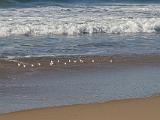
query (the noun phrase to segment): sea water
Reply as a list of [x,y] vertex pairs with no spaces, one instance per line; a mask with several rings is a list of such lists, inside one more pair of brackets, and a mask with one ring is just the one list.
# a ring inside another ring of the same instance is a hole
[[34,1],[27,2],[21,1],[11,1],[10,0],[1,2],[7,4],[6,7],[1,5],[0,12],[0,57],[3,58],[11,57],[40,56],[70,55],[90,55],[99,54],[103,55],[118,54],[144,54],[159,53],[160,21],[160,5],[158,4],[141,3],[137,4],[120,3],[96,2],[82,2],[78,3],[70,1],[69,3],[64,1],[60,2],[54,1],[42,1],[44,0],[38,2]]
[[0,38],[0,47],[1,45],[0,56],[2,58],[9,58],[9,59],[22,57],[39,57],[60,56],[81,55],[101,55],[105,56],[120,55],[132,55],[159,54],[160,52],[160,44],[159,37],[160,39],[160,34],[152,33],[153,34],[142,33],[139,33],[135,34],[95,34],[91,35],[73,36],[67,36],[63,35],[59,36],[51,36],[27,37],[21,36]]
[[74,68],[67,67],[61,68],[57,68],[50,70],[45,69],[41,70],[28,71],[21,73],[11,73],[5,76],[6,73],[3,74],[0,79],[0,113],[5,113],[23,110],[37,108],[59,106],[65,105],[82,104],[98,102],[104,102],[112,100],[126,99],[133,98],[139,98],[146,97],[154,95],[159,95],[160,91],[160,64],[155,64],[150,64],[145,65],[137,64],[131,64],[133,65],[125,64],[120,65],[116,64],[105,65],[105,64],[79,67],[72,67]]

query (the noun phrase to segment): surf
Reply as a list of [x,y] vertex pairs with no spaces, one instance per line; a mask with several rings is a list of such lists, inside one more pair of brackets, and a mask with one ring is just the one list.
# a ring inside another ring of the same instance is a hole
[[97,34],[101,33],[110,34],[114,34],[137,33],[160,33],[160,5],[146,5],[142,6],[134,5],[128,5],[124,6],[118,5],[111,5],[113,6],[105,5],[101,6],[97,5],[91,6],[81,5],[77,6],[76,4],[71,6],[45,6],[25,8],[3,9],[0,13],[2,17],[0,19],[0,37],[17,36],[21,35],[26,36],[34,36],[34,37],[38,36],[59,35],[70,35]]
[[11,7],[16,6],[22,6],[26,4],[29,5],[37,4],[40,5],[40,4],[42,5],[52,3],[50,4],[65,3],[69,3],[69,4],[73,3],[77,4],[76,3],[80,4],[79,3],[85,4],[86,3],[92,4],[93,3],[160,3],[160,1],[158,0],[80,0],[82,1],[76,0],[1,0],[0,3],[0,7],[8,7],[13,6]]

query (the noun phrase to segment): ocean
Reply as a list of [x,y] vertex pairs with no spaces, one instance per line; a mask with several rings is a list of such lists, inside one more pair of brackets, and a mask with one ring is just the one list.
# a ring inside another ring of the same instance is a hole
[[121,1],[115,0],[83,0],[81,1],[75,0],[2,0],[0,2],[0,114],[15,111],[42,107],[55,106],[84,103],[99,102],[120,99],[143,97],[159,94],[160,90],[159,72],[160,48],[160,5],[158,0],[147,1],[143,0],[126,0]]

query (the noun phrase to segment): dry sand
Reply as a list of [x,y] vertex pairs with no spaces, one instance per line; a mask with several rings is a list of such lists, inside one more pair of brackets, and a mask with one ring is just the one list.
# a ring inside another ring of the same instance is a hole
[[106,102],[108,103],[100,103],[81,105],[76,105],[57,107],[40,109],[30,110],[5,114],[0,116],[0,120],[160,120],[160,97],[151,97],[153,98],[137,99],[125,100]]

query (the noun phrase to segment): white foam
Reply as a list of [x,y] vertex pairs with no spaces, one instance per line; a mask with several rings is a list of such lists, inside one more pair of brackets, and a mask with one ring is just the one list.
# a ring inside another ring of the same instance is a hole
[[160,5],[133,6],[96,6],[88,7],[84,6],[74,7],[60,7],[54,6],[46,7],[30,8],[26,8],[4,9],[0,11],[0,37],[4,37],[14,35],[24,35],[28,36],[30,35],[34,36],[45,35],[60,35],[64,34],[69,35],[85,34],[104,33],[131,33],[146,32],[144,33],[160,32]]

